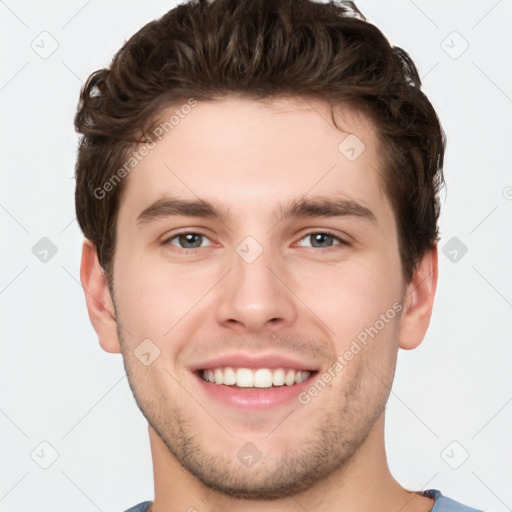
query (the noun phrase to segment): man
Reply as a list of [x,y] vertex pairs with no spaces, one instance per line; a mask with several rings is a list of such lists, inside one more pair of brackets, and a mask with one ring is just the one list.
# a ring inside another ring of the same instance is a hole
[[472,511],[435,490],[416,492],[402,488],[389,472],[384,445],[384,410],[393,380],[398,348],[413,349],[423,341],[430,319],[437,282],[438,194],[443,181],[444,136],[433,107],[421,90],[415,65],[403,50],[391,46],[377,28],[366,22],[352,2],[322,4],[304,0],[206,0],[182,4],[136,33],[116,55],[110,67],[93,73],[83,88],[75,125],[82,138],[78,154],[76,202],[78,220],[85,235],[80,273],[90,318],[104,351],[122,353],[133,396],[149,424],[156,497],[129,510],[134,511],[386,511],[419,512]]

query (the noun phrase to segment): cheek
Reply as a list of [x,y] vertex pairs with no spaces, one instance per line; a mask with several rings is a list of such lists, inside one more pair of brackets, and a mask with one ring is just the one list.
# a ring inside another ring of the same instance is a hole
[[[339,265],[318,264],[302,265],[300,271],[300,278],[296,278],[296,286],[301,290],[298,294],[304,302],[329,328],[334,337],[341,340],[345,340],[353,338],[366,328],[373,326],[380,319],[380,315],[393,308],[393,304],[401,299],[400,290],[400,277],[399,270],[393,269],[394,261],[382,265],[381,258],[369,256],[365,259],[347,261]],[[387,316],[394,316],[394,310]],[[388,330],[388,322],[384,330]]]
[[170,337],[169,332],[184,319],[201,297],[205,294],[215,281],[212,269],[200,271],[198,267],[192,265],[187,268],[173,266],[161,260],[146,258],[132,259],[120,262],[116,270],[120,278],[115,285],[116,301],[121,319],[134,338],[147,338],[164,341]]

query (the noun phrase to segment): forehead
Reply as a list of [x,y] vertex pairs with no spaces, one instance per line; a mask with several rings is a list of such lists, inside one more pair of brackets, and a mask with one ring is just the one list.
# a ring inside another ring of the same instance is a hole
[[174,105],[162,112],[161,121],[150,136],[153,142],[152,147],[127,176],[119,215],[130,215],[132,222],[147,205],[168,195],[212,201],[245,211],[250,208],[252,212],[304,196],[341,195],[365,205],[373,204],[374,208],[385,208],[386,199],[383,194],[378,142],[373,124],[364,114],[347,105],[336,107],[335,112],[338,129],[333,125],[328,103],[320,100],[292,97],[260,101],[235,97],[198,103],[192,107]]

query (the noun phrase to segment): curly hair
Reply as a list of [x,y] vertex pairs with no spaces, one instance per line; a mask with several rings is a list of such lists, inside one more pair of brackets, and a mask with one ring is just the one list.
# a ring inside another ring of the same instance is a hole
[[111,284],[116,237],[116,222],[124,181],[107,188],[101,188],[125,166],[131,151],[143,142],[164,108],[193,101],[209,101],[236,95],[252,99],[301,96],[324,100],[330,105],[332,122],[337,127],[333,109],[344,102],[364,111],[375,125],[379,141],[383,172],[383,187],[394,211],[403,276],[408,283],[421,257],[438,243],[439,193],[444,182],[443,163],[446,140],[435,110],[421,89],[421,82],[415,64],[405,51],[391,45],[382,33],[362,15],[353,2],[340,0],[322,4],[311,0],[192,0],[178,5],[159,19],[147,24],[129,39],[114,57],[110,67],[92,72],[81,91],[74,125],[80,137],[76,166],[76,210],[78,222],[85,236],[95,244],[99,261]]

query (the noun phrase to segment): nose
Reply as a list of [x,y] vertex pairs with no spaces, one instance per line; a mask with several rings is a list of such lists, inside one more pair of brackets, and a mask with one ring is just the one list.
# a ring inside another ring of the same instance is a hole
[[285,265],[277,256],[273,256],[270,250],[265,250],[255,261],[249,262],[235,253],[233,259],[233,267],[227,278],[223,280],[221,289],[217,290],[218,296],[217,318],[219,323],[225,327],[241,332],[260,332],[264,330],[274,331],[292,326],[297,317],[297,300],[292,290],[287,283],[287,273]]

